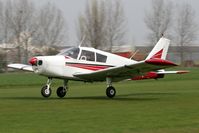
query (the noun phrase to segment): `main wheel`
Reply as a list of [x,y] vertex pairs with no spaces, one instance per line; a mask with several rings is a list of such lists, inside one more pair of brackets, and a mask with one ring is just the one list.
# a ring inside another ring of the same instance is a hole
[[112,98],[115,96],[116,92],[115,88],[111,86],[106,89],[106,93],[107,97]]
[[42,87],[41,92],[42,96],[47,98],[48,97],[50,96],[52,91],[51,92],[51,88],[47,89],[49,88],[47,86],[43,86],[45,87]]
[[59,87],[57,90],[57,96],[61,98],[62,98],[66,95],[67,89],[66,89],[63,87]]

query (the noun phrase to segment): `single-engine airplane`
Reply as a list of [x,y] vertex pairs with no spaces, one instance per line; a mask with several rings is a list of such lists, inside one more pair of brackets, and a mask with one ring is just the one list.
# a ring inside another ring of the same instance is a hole
[[70,48],[63,52],[57,55],[53,56],[40,56],[34,57],[29,60],[30,65],[20,64],[9,64],[8,67],[11,68],[18,69],[26,71],[30,71],[43,76],[48,77],[47,83],[41,90],[41,94],[45,97],[49,97],[51,94],[51,84],[53,78],[62,79],[64,82],[63,86],[59,87],[57,90],[57,96],[61,98],[65,96],[67,92],[68,88],[68,81],[71,80],[89,82],[102,81],[106,81],[107,85],[106,94],[109,98],[113,98],[115,96],[116,92],[115,88],[112,86],[112,82],[115,82],[125,80],[131,80],[154,79],[163,78],[165,74],[178,74],[187,73],[187,71],[166,71],[163,69],[167,68],[177,66],[177,65],[170,61],[166,60],[166,57],[170,41],[162,36],[145,60],[141,61],[137,61],[106,52],[92,48],[88,47],[78,47]]

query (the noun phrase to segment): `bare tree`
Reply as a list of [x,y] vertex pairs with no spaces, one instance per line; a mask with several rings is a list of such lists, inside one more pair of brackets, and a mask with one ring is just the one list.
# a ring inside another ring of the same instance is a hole
[[125,19],[122,6],[121,1],[117,0],[103,1],[96,0],[92,0],[91,3],[87,3],[85,13],[80,15],[79,17],[78,38],[80,41],[84,37],[85,37],[84,44],[86,46],[91,46],[95,48],[104,49],[111,51],[112,46],[117,44],[118,45],[122,44],[124,41],[125,32],[124,27]]
[[170,26],[171,26],[172,14],[172,3],[165,0],[152,0],[152,5],[151,10],[146,12],[145,17],[145,23],[147,27],[150,31],[148,38],[149,36],[149,38],[152,43],[156,43],[162,36],[162,35],[167,36],[169,35],[168,31]]
[[4,28],[7,27],[8,23],[8,17],[6,17],[8,13],[7,10],[6,11],[4,7],[5,5],[1,0],[0,2],[0,32],[1,30],[0,35],[1,33],[0,37],[0,41],[1,43],[5,43],[7,40],[7,36],[8,30],[7,32],[8,28]]
[[23,32],[31,32],[32,30],[32,26],[31,26],[33,21],[34,5],[30,1],[26,0],[22,0],[14,1],[8,0],[5,2],[1,1],[2,5],[0,17],[1,19],[1,33],[3,37],[3,38],[1,41],[1,42],[6,43],[11,42],[9,41],[15,42],[18,47],[18,61],[21,62],[21,58],[22,54],[21,47],[19,39],[20,39],[20,34]]
[[198,26],[195,21],[195,13],[193,9],[190,4],[185,3],[187,4],[182,4],[180,8],[178,10],[177,21],[175,31],[176,33],[177,43],[180,47],[180,56],[181,64],[183,65],[185,49],[184,46],[191,45],[189,44],[195,40],[196,40],[197,36]]
[[85,13],[84,15],[81,14],[79,18],[79,34],[78,38],[81,39],[85,36],[84,43],[84,45],[89,46],[91,46],[95,48],[98,48],[102,46],[105,39],[103,35],[104,34],[105,16],[105,12],[104,14],[105,8],[105,6],[104,1],[92,0],[91,3],[87,3]]
[[6,65],[5,55],[5,52],[1,50],[0,51],[0,73],[4,71],[5,71],[7,63]]
[[[34,3],[28,0],[8,0],[6,1],[0,0],[0,43],[15,43],[17,47],[18,51],[18,62],[22,62],[22,57],[24,58],[23,62],[25,63],[27,62],[28,54],[28,46],[30,41],[27,40],[31,40],[32,45],[56,45],[61,43],[64,42],[66,36],[66,32],[65,21],[61,11],[55,6],[49,3],[45,4],[40,8],[36,8]],[[25,36],[27,38],[24,38],[24,34]],[[20,38],[23,36],[23,39]]]
[[60,9],[59,9],[54,5],[50,3],[48,3],[41,7],[41,8],[37,14],[39,15],[36,17],[37,21],[36,25],[38,26],[38,29],[34,35],[33,42],[34,44],[41,45],[58,45],[64,41],[66,36],[66,29],[65,20]]
[[125,26],[126,22],[124,13],[123,8],[121,1],[122,0],[116,0],[114,1],[108,1],[107,12],[107,21],[106,28],[104,29],[108,30],[106,32],[106,40],[107,40],[106,44],[108,44],[110,53],[112,50],[113,45],[121,45],[125,44],[126,27]]
[[[7,43],[8,39],[8,32],[9,34],[8,28],[4,28],[8,26],[8,17],[6,17],[8,14],[8,10],[5,10],[4,8],[4,4],[1,0],[0,2],[0,32],[1,30],[0,35],[0,42],[3,43]],[[4,56],[5,65],[6,66],[7,64],[7,51],[6,53],[5,51]],[[3,64],[1,61],[0,65],[3,66],[4,66],[4,65],[1,64]],[[7,71],[7,66],[6,68],[5,66],[6,71]]]
[[6,9],[8,9],[10,10],[8,14],[9,21],[10,27],[13,31],[14,36],[16,36],[16,40],[17,38],[19,42],[20,33],[21,34],[23,32],[32,32],[33,30],[31,25],[33,24],[35,18],[34,17],[34,4],[31,2],[27,0],[20,0],[16,1],[8,2],[11,3],[7,5]]

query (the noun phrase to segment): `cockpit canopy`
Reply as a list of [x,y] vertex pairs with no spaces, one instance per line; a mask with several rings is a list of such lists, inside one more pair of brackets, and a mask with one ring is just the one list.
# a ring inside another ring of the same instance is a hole
[[58,54],[58,55],[62,55],[71,57],[72,58],[77,59],[78,55],[79,55],[80,49],[78,48],[70,48],[66,50],[65,51]]
[[70,58],[76,59],[88,61],[101,62],[105,63],[107,59],[107,56],[100,53],[96,51],[91,51],[87,49],[83,48],[70,48],[66,50],[65,51],[58,54],[58,55],[62,55],[72,57]]

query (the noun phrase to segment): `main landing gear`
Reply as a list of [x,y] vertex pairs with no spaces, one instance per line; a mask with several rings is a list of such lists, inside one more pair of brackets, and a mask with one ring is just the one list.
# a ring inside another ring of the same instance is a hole
[[[45,86],[43,88],[42,86],[41,92],[42,96],[46,98],[50,97],[50,96],[52,92],[51,88],[50,87],[52,82],[52,78],[48,78],[48,80]],[[66,94],[68,90],[68,80],[64,80],[64,85],[60,87],[59,86],[57,90],[56,93],[57,91],[57,96],[61,98],[63,98]]]
[[66,94],[68,90],[68,80],[64,80],[64,86],[58,87],[57,92],[57,96],[61,98],[63,98]]
[[106,93],[107,97],[112,98],[116,95],[116,91],[114,87],[112,85],[112,79],[108,77],[106,78],[107,86]]

